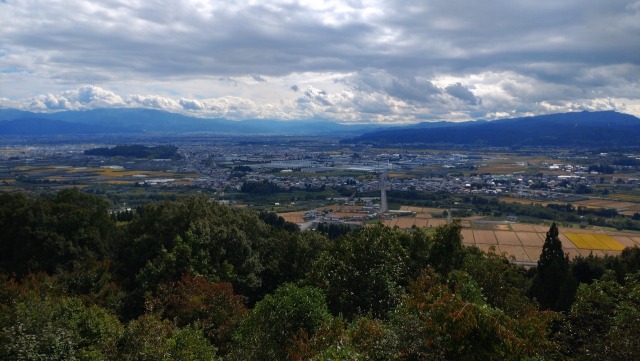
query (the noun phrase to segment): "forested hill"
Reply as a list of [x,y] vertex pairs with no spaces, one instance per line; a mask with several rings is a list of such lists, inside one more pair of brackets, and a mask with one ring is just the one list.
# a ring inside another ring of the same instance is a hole
[[84,151],[85,156],[86,155],[112,157],[128,157],[154,159],[177,159],[179,156],[177,152],[178,148],[176,146],[168,145],[155,146],[133,145],[119,145],[111,148],[97,148],[89,149]]
[[409,128],[384,130],[365,134],[359,137],[345,140],[342,143],[364,143],[385,145],[426,144],[510,147],[527,146],[564,146],[597,147],[640,146],[640,119],[633,116],[612,111],[602,111],[600,112],[573,112],[504,120],[451,123],[446,126],[428,127],[428,123]]
[[24,195],[0,193],[0,360],[418,360],[572,360],[635,360],[640,342],[640,248],[625,249],[620,256],[578,258],[570,262],[564,255],[555,224],[550,227],[537,269],[527,270],[511,264],[506,257],[463,246],[459,221],[432,229],[399,230],[377,225],[350,232],[333,241],[316,231],[302,231],[276,215],[232,208],[198,197],[150,203],[128,214],[110,214],[108,200],[72,189],[34,199]]

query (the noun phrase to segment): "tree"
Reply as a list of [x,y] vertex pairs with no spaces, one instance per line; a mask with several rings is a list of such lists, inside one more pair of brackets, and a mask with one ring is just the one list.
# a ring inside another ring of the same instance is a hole
[[482,291],[482,295],[488,304],[503,311],[508,315],[515,318],[525,317],[533,311],[537,309],[537,305],[526,296],[531,286],[531,280],[527,277],[525,269],[511,264],[504,254],[500,255],[493,252],[483,253],[480,249],[473,247],[469,247],[466,251],[463,270],[470,275],[478,285]]
[[582,284],[578,289],[575,301],[567,315],[558,337],[564,344],[566,352],[565,356],[576,359],[607,360],[624,360],[635,359],[640,348],[640,293],[640,273],[633,274],[626,277],[624,284],[617,282],[613,272],[607,271],[601,280],[597,280],[590,284]]
[[429,256],[429,263],[437,272],[444,275],[451,271],[462,267],[464,260],[464,251],[462,243],[461,228],[460,220],[454,220],[451,224],[437,227],[433,236],[433,244]]
[[215,350],[206,339],[201,330],[190,326],[181,329],[177,328],[168,320],[161,320],[156,314],[146,314],[130,322],[118,341],[117,352],[114,356],[113,360],[137,361],[177,360],[194,361],[203,361],[216,360]]
[[[122,254],[118,259],[120,273],[125,280],[129,280],[127,286],[133,289],[153,290],[160,284],[178,280],[186,273],[205,276],[209,279],[233,283],[235,289],[247,296],[257,293],[261,285],[260,273],[263,268],[258,254],[269,235],[270,227],[258,219],[257,214],[217,204],[204,197],[194,197],[176,201],[151,203],[141,208],[140,215],[134,218],[127,226],[128,238],[121,248]],[[135,275],[134,283],[131,276]]]
[[447,279],[439,275],[431,269],[427,269],[416,281],[410,284],[408,292],[397,309],[391,315],[390,325],[398,340],[398,354],[402,359],[415,360],[518,360],[536,356],[550,356],[553,351],[552,344],[546,339],[552,315],[540,311],[525,320],[514,320],[500,310],[487,305],[482,299],[479,286],[467,275],[460,271],[452,271]]
[[314,263],[309,279],[311,284],[323,290],[327,297],[331,311],[335,314],[340,314],[349,319],[370,313],[376,318],[384,318],[389,310],[393,309],[399,300],[403,284],[406,280],[407,268],[407,254],[400,239],[408,235],[402,231],[379,226],[362,228],[358,233],[351,233],[335,241],[334,246],[327,251]]
[[167,283],[160,286],[154,297],[147,301],[148,310],[158,314],[167,319],[172,320],[179,327],[185,327],[189,325],[196,325],[201,328],[208,340],[219,350],[220,354],[227,354],[232,334],[240,323],[246,316],[248,312],[241,296],[234,294],[231,284],[227,283],[213,283],[201,276],[183,275],[180,281]]
[[320,327],[331,319],[324,296],[318,289],[311,287],[301,287],[291,284],[285,284],[256,304],[247,318],[242,324],[237,337],[237,346],[231,356],[232,359],[245,360],[283,360],[288,359],[289,350],[294,344],[295,338],[302,334],[312,337]]
[[52,274],[56,271],[70,269],[74,262],[91,257],[105,259],[111,256],[113,235],[116,229],[115,224],[108,213],[108,204],[105,199],[81,193],[78,189],[68,189],[54,195],[33,199],[20,195],[11,195],[3,194],[0,199],[0,271],[21,277],[30,272],[42,271]]
[[310,271],[315,260],[318,259],[319,255],[329,247],[329,240],[323,235],[317,232],[310,231],[293,233],[275,228],[270,233],[268,238],[262,245],[260,252],[260,261],[263,266],[260,276],[262,281],[261,293],[257,298],[262,298],[264,294],[271,293],[281,285],[285,283],[294,283],[299,281],[305,277]]
[[122,331],[122,326],[117,318],[98,306],[85,306],[79,298],[73,297],[52,297],[32,291],[18,297],[4,316],[0,318],[0,359],[7,360],[71,360],[75,359],[92,360],[105,360],[115,352],[116,342]]
[[546,237],[537,267],[530,293],[539,303],[542,309],[560,311],[564,311],[568,310],[572,302],[577,286],[577,282],[570,271],[568,255],[563,252],[562,244],[559,238],[559,233],[558,228],[554,222],[547,233]]
[[330,322],[324,324],[311,338],[300,335],[296,340],[289,354],[291,359],[300,360],[364,360],[381,361],[398,359],[398,350],[396,337],[387,322],[367,317],[360,317],[348,324],[341,318],[335,318]]

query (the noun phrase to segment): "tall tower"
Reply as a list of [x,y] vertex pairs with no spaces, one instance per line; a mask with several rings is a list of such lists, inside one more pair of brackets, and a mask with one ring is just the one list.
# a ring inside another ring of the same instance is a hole
[[385,213],[388,209],[387,198],[386,189],[386,185],[387,171],[382,171],[380,174],[380,189],[381,193],[380,214]]

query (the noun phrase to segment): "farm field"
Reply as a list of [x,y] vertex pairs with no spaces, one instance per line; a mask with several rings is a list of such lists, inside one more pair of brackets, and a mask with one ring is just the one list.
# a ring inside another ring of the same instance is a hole
[[[575,207],[583,206],[589,208],[597,208],[616,209],[621,214],[631,216],[635,213],[640,213],[640,197],[630,195],[618,194],[608,196],[612,199],[591,199],[573,202],[569,202]],[[566,202],[556,202],[544,201],[506,197],[500,198],[501,202],[525,204],[539,204],[543,206],[546,206],[551,203],[568,203]]]
[[[475,246],[485,251],[492,250],[499,253],[504,253],[515,262],[524,265],[534,265],[539,259],[549,225],[482,221],[475,217],[461,219],[463,243],[469,246]],[[559,236],[564,250],[571,258],[578,256],[587,256],[591,254],[599,256],[619,254],[626,247],[640,247],[640,232],[606,231],[598,228],[588,229],[561,228]],[[414,227],[423,228],[436,227],[447,223],[446,218],[433,218],[433,215],[443,214],[441,209],[402,206],[401,210],[414,212],[414,216],[387,219],[382,222],[387,226],[408,229]],[[303,223],[302,216],[305,212],[279,214],[286,220],[296,223]],[[338,215],[346,217],[357,213],[335,212],[334,216]]]
[[[535,225],[511,224],[512,228],[528,229],[525,231],[512,231],[479,229],[463,228],[461,232],[464,244],[478,247],[484,250],[488,250],[492,247],[496,252],[505,253],[517,263],[532,265],[538,261],[547,232],[540,231],[544,226],[535,226],[536,231],[531,231]],[[581,230],[578,234],[572,229],[561,229],[559,236],[565,252],[572,258],[580,255],[585,256],[591,254],[599,256],[609,255],[618,255],[626,247],[640,246],[640,234],[631,232],[611,232],[611,234],[605,234],[600,230]],[[517,225],[522,227],[512,227]]]

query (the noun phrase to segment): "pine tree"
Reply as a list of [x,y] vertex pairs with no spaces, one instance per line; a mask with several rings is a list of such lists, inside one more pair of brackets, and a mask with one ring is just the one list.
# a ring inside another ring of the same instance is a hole
[[577,286],[577,284],[570,270],[568,255],[563,252],[562,244],[559,238],[559,233],[558,228],[554,222],[547,233],[546,237],[537,267],[537,272],[531,288],[530,295],[539,302],[541,309],[545,309],[559,311],[565,311],[569,309],[573,300]]

